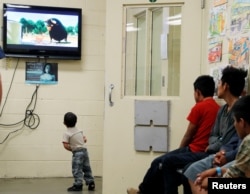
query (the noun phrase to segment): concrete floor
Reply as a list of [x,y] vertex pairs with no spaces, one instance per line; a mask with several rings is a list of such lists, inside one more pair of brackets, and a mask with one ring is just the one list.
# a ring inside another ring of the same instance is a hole
[[83,191],[79,192],[68,192],[67,189],[68,187],[72,186],[73,180],[73,178],[37,178],[29,179],[31,178],[19,179],[20,178],[14,179],[0,179],[0,193],[3,194],[67,194],[74,193],[78,194],[82,193],[87,194],[102,194],[102,179],[99,177],[95,177],[95,181],[96,187],[95,191],[88,191],[86,184],[85,186],[84,184]]

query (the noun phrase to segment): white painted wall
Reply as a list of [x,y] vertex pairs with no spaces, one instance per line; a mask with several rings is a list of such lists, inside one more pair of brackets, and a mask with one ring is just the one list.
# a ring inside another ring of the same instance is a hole
[[[81,7],[83,11],[82,61],[72,61],[48,60],[48,62],[58,62],[58,84],[49,86],[40,86],[38,93],[38,99],[35,113],[39,115],[40,119],[40,123],[39,127],[33,130],[26,127],[19,131],[10,135],[7,141],[0,145],[0,178],[5,177],[62,177],[71,176],[71,153],[63,149],[62,142],[62,135],[65,128],[63,124],[63,116],[66,111],[74,111],[78,116],[78,127],[84,129],[86,135],[88,139],[88,148],[93,172],[94,176],[102,176],[102,170],[103,127],[104,99],[104,50],[105,14],[106,0],[61,0],[60,3],[56,0],[47,1],[35,0],[10,0],[6,1],[0,0],[0,14],[2,14],[2,3],[6,2],[11,3],[38,5],[43,5],[69,7]],[[26,108],[30,101],[35,86],[25,84],[25,62],[35,60],[25,59],[19,60],[13,83],[8,98],[6,97],[17,62],[17,59],[2,59],[0,62],[0,72],[2,76],[3,84],[3,100],[0,109],[1,111],[5,102],[6,102],[3,112],[0,118],[0,141],[1,143],[8,133],[21,127],[20,126],[4,128],[1,124],[13,124],[23,119]]]
[[[63,116],[66,111],[74,111],[78,116],[78,127],[84,129],[88,139],[88,147],[94,176],[102,176],[103,147],[104,93],[105,38],[106,0],[61,0],[59,5],[58,0],[52,0],[46,5],[45,1],[37,0],[0,0],[0,14],[2,14],[2,10],[1,6],[3,2],[42,5],[74,7],[81,7],[83,10],[83,33],[82,42],[83,48],[81,61],[64,61],[54,60],[50,62],[59,62],[59,81],[58,85],[50,86],[41,86],[39,89],[38,101],[35,113],[39,115],[41,122],[37,129],[31,130],[26,127],[16,133],[10,135],[9,139],[4,143],[0,145],[0,178],[7,177],[62,177],[71,176],[71,154],[63,149],[61,141],[63,132],[66,128],[63,124]],[[2,110],[3,104],[6,102],[5,108],[0,118],[0,143],[6,137],[8,133],[20,127],[19,126],[7,128],[1,125],[15,123],[24,118],[24,113],[35,87],[24,83],[25,75],[25,63],[28,59],[20,59],[8,99],[6,97],[17,61],[16,59],[7,60],[3,58],[0,62],[0,72],[2,76],[4,93],[2,104],[0,110]],[[170,149],[176,147],[182,136],[176,133],[171,142]],[[142,154],[140,163],[144,162],[148,166],[150,162],[156,155],[147,156]],[[137,176],[145,174],[144,170],[136,169]],[[209,68],[205,64],[202,68],[202,72],[208,73]],[[181,113],[186,115],[188,108],[187,108]],[[110,1],[110,6],[118,0],[112,0],[113,2]],[[202,61],[206,61],[206,55],[204,55]],[[145,0],[136,0],[140,3]],[[204,31],[208,27],[204,25]],[[204,51],[207,45],[204,43]],[[134,181],[134,186],[138,183]],[[2,22],[0,19],[0,26]]]

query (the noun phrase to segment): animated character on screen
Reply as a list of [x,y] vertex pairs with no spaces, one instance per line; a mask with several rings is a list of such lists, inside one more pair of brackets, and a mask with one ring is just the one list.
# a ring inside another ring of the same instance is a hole
[[56,40],[56,41],[60,42],[64,39],[67,43],[67,35],[68,35],[66,30],[65,29],[63,25],[59,20],[55,18],[51,18],[46,21],[47,25],[47,29],[48,29],[51,41],[52,43],[52,39]]

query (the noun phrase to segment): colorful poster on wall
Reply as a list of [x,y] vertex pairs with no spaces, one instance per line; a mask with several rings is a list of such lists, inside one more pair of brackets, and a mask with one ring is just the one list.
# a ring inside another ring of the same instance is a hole
[[225,30],[226,22],[226,4],[219,6],[210,9],[210,17],[209,30],[208,37],[210,38],[212,37],[225,35],[226,28]]
[[26,70],[25,83],[30,84],[57,84],[58,82],[58,64],[56,63],[51,63],[33,62],[26,62]]
[[226,2],[227,4],[227,0],[213,0],[213,5],[214,7],[225,4]]
[[250,30],[250,0],[234,0],[231,10],[231,20],[230,27],[231,35],[236,35],[240,33],[248,33]]
[[222,56],[222,41],[217,41],[213,39],[210,39],[209,41],[208,56],[208,60],[210,64],[212,63],[221,62]]
[[229,64],[233,66],[240,67],[247,65],[249,65],[249,37],[247,36],[248,37],[233,38],[229,40]]

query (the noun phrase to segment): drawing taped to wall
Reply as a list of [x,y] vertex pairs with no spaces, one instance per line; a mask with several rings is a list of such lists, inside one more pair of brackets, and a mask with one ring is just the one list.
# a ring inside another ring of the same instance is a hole
[[233,66],[240,67],[247,65],[249,65],[249,37],[241,37],[239,38],[233,38],[229,40],[229,64]]
[[213,41],[213,39],[210,39],[209,43],[208,54],[208,60],[210,64],[212,63],[221,62],[222,56],[222,41]]
[[223,5],[211,8],[210,11],[210,17],[209,30],[208,37],[212,37],[225,35],[225,31],[226,19],[226,4],[223,4]]
[[220,65],[222,66],[215,67],[210,69],[210,75],[214,78],[215,86],[214,96],[217,96],[217,90],[219,81],[221,78],[222,74],[222,70],[227,66],[223,65]]
[[250,29],[250,1],[248,0],[235,0],[231,8],[231,17],[230,30],[230,34],[232,35],[236,35],[240,33],[248,33]]

